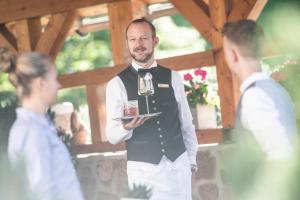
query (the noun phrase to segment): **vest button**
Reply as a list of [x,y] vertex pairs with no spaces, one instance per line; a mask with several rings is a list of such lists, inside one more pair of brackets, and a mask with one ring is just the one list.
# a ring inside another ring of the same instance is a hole
[[163,149],[160,151],[164,153],[166,151]]
[[161,145],[164,145],[163,141],[162,143],[161,141]]
[[155,100],[152,100],[153,105],[155,102]]
[[158,136],[161,138],[164,136],[160,135]]
[[161,131],[163,129],[159,128],[158,127],[158,131]]
[[160,121],[155,122],[158,124],[160,124]]
[[155,111],[158,109],[155,107],[152,109]]

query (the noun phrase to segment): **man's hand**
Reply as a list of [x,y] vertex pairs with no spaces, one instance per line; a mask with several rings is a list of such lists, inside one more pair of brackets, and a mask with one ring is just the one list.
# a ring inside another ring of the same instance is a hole
[[129,130],[131,130],[143,124],[146,120],[150,119],[150,117],[137,117],[133,118],[130,122],[126,123],[123,124],[124,129]]

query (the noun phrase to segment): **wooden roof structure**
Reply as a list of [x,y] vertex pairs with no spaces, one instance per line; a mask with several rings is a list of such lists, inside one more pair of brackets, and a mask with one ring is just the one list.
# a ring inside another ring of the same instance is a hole
[[[16,52],[38,51],[50,55],[54,60],[63,46],[66,37],[75,32],[83,34],[109,27],[111,34],[114,66],[70,74],[60,75],[59,80],[63,88],[82,86],[86,87],[92,134],[92,144],[77,146],[76,151],[80,153],[113,151],[125,149],[122,144],[114,146],[107,143],[104,135],[105,117],[105,83],[124,68],[129,57],[127,52],[124,35],[127,24],[134,18],[145,17],[152,19],[176,13],[181,13],[193,26],[213,46],[212,50],[158,60],[159,63],[175,70],[182,70],[198,66],[211,66],[216,67],[221,107],[222,124],[225,129],[233,126],[235,109],[239,96],[239,82],[230,72],[225,62],[223,54],[221,29],[226,21],[234,21],[247,18],[256,20],[269,0],[141,0],[22,0],[0,0],[0,43],[8,46]],[[222,142],[222,131],[218,129],[210,129],[208,130],[198,130],[197,136],[200,143]],[[157,3],[171,3],[169,7],[156,11],[149,12],[149,5]],[[109,16],[93,23],[83,23],[83,19],[97,16]]]

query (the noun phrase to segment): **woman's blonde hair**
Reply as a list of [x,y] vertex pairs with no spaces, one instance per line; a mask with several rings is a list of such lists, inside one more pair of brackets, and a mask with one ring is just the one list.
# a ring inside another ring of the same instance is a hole
[[0,71],[4,72],[9,73],[9,79],[12,84],[16,87],[19,98],[31,95],[31,84],[32,80],[38,77],[44,77],[52,66],[53,65],[51,60],[48,56],[35,52],[33,52],[22,54],[18,57],[7,48],[5,47],[0,47]]

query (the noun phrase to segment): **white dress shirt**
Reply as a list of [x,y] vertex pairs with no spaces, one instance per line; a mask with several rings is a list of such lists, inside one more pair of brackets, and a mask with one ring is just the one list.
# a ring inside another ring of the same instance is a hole
[[47,117],[39,115],[25,108],[17,108],[17,118],[12,127],[10,133],[8,150],[9,158],[13,166],[18,166],[18,162],[23,161],[25,166],[30,188],[39,200],[83,200],[83,198],[78,180],[68,151],[62,141],[58,138],[56,130]]
[[[288,159],[292,156],[293,143],[295,134],[294,131],[295,131],[293,127],[289,127],[286,123],[280,120],[280,114],[278,106],[278,102],[275,102],[275,99],[270,97],[264,90],[259,87],[251,87],[247,89],[252,83],[262,80],[266,80],[273,81],[275,80],[271,80],[270,75],[262,72],[258,72],[253,74],[245,80],[243,82],[240,87],[241,94],[243,94],[241,105],[241,122],[245,128],[249,130],[252,133],[264,152],[265,152],[268,160],[283,160]],[[284,93],[282,99],[289,96]],[[272,90],[279,89],[275,85]],[[288,105],[281,104],[279,105],[283,107]],[[290,116],[294,114],[292,112],[288,114]],[[275,83],[271,85],[278,84],[274,82]],[[286,102],[288,101],[281,101]]]

